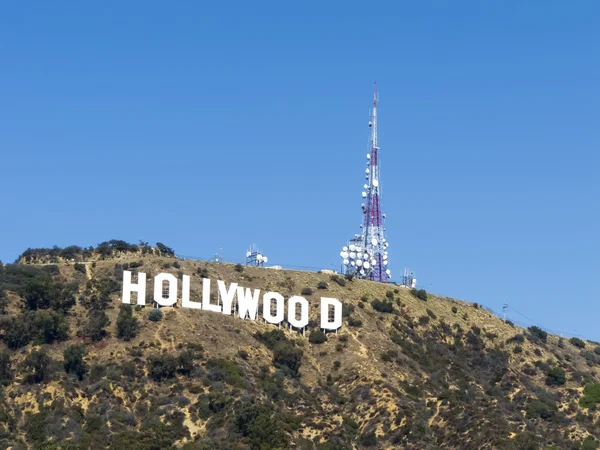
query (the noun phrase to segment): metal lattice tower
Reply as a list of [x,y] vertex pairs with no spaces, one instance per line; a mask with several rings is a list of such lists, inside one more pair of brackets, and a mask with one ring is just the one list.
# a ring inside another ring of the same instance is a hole
[[365,202],[361,206],[363,213],[362,233],[349,241],[340,254],[343,260],[342,271],[360,278],[372,279],[376,281],[387,282],[391,275],[388,265],[387,241],[384,234],[384,225],[385,215],[381,210],[381,192],[379,162],[379,151],[377,131],[377,93],[375,84],[374,92],[372,116],[369,126],[371,129],[370,150],[367,156],[367,167],[365,171],[366,182],[363,187],[362,197]]

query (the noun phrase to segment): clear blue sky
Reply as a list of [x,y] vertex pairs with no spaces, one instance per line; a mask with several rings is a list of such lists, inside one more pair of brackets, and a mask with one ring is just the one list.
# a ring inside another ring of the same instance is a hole
[[[600,2],[529,1],[477,2],[170,2],[136,1],[1,3],[0,8],[0,260],[13,261],[26,247],[92,245],[111,238],[165,242],[184,255],[211,257],[221,246],[226,259],[241,259],[249,243],[258,243],[274,264],[338,268],[340,246],[358,230],[372,84],[376,80],[380,91],[380,136],[383,192],[392,274],[397,277],[405,266],[415,269],[421,286],[433,292],[481,303],[500,312],[503,302],[548,328],[600,340],[600,238],[599,175],[600,109]],[[528,323],[513,311],[508,317]]]

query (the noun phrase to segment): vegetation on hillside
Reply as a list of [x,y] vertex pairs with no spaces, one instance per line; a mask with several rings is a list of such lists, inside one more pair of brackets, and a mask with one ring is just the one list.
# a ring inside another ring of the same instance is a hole
[[[600,397],[600,345],[582,340],[562,341],[537,327],[522,330],[471,304],[371,282],[321,274],[267,270],[176,260],[164,249],[148,252],[111,240],[99,250],[27,251],[18,264],[0,265],[0,448],[27,449],[246,449],[269,450],[289,448],[327,450],[391,448],[416,449],[598,449]],[[290,331],[286,322],[280,327],[204,311],[185,309],[120,304],[122,270],[142,268],[151,275],[162,271],[190,274],[197,285],[203,277],[222,279],[262,290],[278,290],[287,296],[304,291],[311,304],[311,318],[316,318],[320,293],[343,300],[343,328],[336,333],[324,333],[312,320],[305,335]],[[83,271],[69,260],[80,257],[86,262]],[[86,252],[93,252],[95,263],[87,263]]]

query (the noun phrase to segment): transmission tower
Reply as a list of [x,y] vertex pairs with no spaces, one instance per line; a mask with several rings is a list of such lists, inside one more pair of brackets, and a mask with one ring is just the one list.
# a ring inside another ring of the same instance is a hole
[[384,234],[384,221],[386,217],[381,210],[381,192],[379,162],[379,149],[377,135],[377,92],[375,83],[374,90],[372,116],[369,125],[371,129],[370,149],[366,156],[367,160],[367,167],[365,171],[366,182],[363,187],[362,197],[364,202],[361,206],[363,214],[362,232],[349,241],[340,254],[342,258],[342,272],[359,277],[383,282],[387,282],[391,275],[388,265],[387,241]]

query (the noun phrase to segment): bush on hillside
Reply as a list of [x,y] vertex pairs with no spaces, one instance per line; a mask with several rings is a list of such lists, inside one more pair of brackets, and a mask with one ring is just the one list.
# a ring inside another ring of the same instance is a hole
[[148,376],[156,381],[162,381],[163,379],[170,378],[174,376],[178,367],[177,360],[174,356],[168,355],[152,355],[147,359]]
[[410,292],[411,292],[412,295],[421,300],[425,301],[429,298],[428,297],[426,290],[422,289],[418,290],[413,288]]
[[73,374],[81,381],[86,374],[88,369],[86,364],[83,359],[83,357],[87,352],[85,345],[80,344],[71,345],[65,349],[63,354],[64,360],[64,367],[66,372]]
[[532,326],[528,328],[530,338],[535,342],[539,342],[546,343],[547,339],[548,333],[536,326]]
[[303,354],[302,350],[293,345],[293,343],[286,340],[277,343],[274,348],[273,355],[273,362],[275,366],[283,370],[290,375],[294,377],[298,377],[298,373],[301,363]]
[[235,265],[234,268],[237,272],[242,273],[244,271],[244,267],[243,265],[238,263],[238,264]]
[[571,344],[578,348],[582,348],[581,349],[585,348],[586,345],[584,341],[578,338],[574,337],[569,340],[569,341]]
[[157,242],[156,245],[157,249],[158,249],[162,256],[172,257],[176,255],[173,249],[160,242]]
[[330,276],[331,281],[335,282],[339,285],[341,286],[345,286],[346,282],[346,280],[342,277],[336,274],[334,274]]
[[313,290],[309,287],[304,287],[301,291],[301,295],[304,295],[309,296],[313,294]]
[[117,335],[118,337],[127,341],[131,339],[136,336],[139,328],[139,324],[137,318],[133,317],[131,305],[123,304],[119,312],[117,320]]
[[93,342],[98,342],[104,338],[107,334],[106,327],[110,325],[110,321],[104,310],[89,310],[87,314],[88,319],[87,321],[87,325],[84,331],[84,335]]
[[580,405],[585,408],[593,408],[600,403],[600,383],[588,383],[584,388],[583,395],[579,402]]
[[315,330],[310,333],[309,338],[309,342],[312,344],[319,344],[323,343],[327,341],[327,337],[325,333],[323,331],[319,330]]
[[559,367],[555,367],[550,369],[547,373],[545,383],[550,386],[558,386],[566,384],[566,376],[565,371]]
[[324,281],[320,281],[317,286],[318,289],[328,289],[328,283]]
[[6,351],[2,351],[0,354],[0,386],[8,384],[12,379],[12,364],[11,360],[10,353]]
[[348,325],[351,327],[353,327],[357,328],[362,326],[362,324],[363,324],[361,320],[353,317],[354,316],[349,316],[348,319]]
[[39,275],[27,281],[21,288],[19,293],[24,298],[27,308],[31,310],[46,309],[52,308],[57,311],[68,311],[76,302],[75,296],[77,288],[76,284],[66,284],[56,281],[50,275]]
[[388,301],[384,301],[377,299],[376,299],[371,302],[371,305],[376,311],[384,313],[393,313],[395,310],[392,302]]
[[538,400],[536,400],[529,403],[526,410],[528,418],[540,418],[546,420],[551,419],[554,415],[555,412],[550,406],[543,402]]
[[235,417],[235,425],[238,432],[248,440],[251,449],[278,449],[289,448],[283,425],[278,419],[280,417],[272,408],[272,406],[265,404],[256,404],[246,403],[236,410]]
[[148,316],[149,320],[155,322],[160,322],[162,319],[163,315],[162,311],[158,308],[154,308],[149,311]]
[[25,381],[31,383],[40,383],[46,380],[49,376],[50,358],[44,350],[32,350],[25,359],[23,363],[26,372]]

